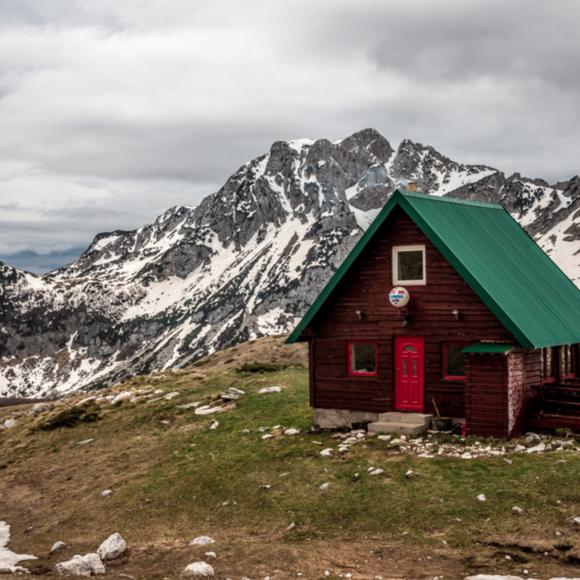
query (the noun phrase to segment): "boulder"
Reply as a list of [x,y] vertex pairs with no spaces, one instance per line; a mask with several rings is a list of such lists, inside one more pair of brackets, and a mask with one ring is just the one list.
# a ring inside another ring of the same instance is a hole
[[205,562],[201,561],[202,562],[195,562],[187,565],[183,572],[183,576],[198,578],[212,578],[215,576],[213,567]]
[[208,536],[199,536],[195,538],[190,542],[190,545],[199,546],[204,546],[212,544],[216,542],[214,539]]
[[123,555],[127,549],[127,543],[119,533],[115,532],[106,539],[98,548],[98,554],[102,560],[113,560]]
[[89,553],[82,556],[80,555],[74,555],[72,559],[64,562],[58,563],[55,567],[57,574],[63,576],[92,576],[105,574],[105,567],[99,555],[95,553]]

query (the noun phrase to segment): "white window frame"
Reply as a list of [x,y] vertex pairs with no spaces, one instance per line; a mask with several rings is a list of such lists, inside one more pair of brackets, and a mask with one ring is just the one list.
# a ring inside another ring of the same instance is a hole
[[[392,275],[393,285],[426,285],[427,282],[426,277],[426,249],[424,244],[420,244],[418,245],[403,245],[393,246],[392,251]],[[423,275],[421,280],[401,280],[398,276],[398,254],[407,251],[421,251],[422,253]]]

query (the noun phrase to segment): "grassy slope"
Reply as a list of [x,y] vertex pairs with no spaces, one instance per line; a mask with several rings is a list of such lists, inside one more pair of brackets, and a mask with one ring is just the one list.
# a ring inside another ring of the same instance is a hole
[[[128,403],[118,407],[104,406],[100,422],[47,432],[30,432],[31,418],[22,418],[14,429],[0,433],[0,517],[12,525],[12,549],[45,557],[31,567],[46,575],[54,563],[76,553],[92,552],[109,533],[120,530],[130,544],[131,556],[109,566],[110,573],[152,578],[175,577],[187,563],[200,559],[209,548],[219,553],[214,563],[218,577],[289,578],[301,571],[307,579],[324,577],[324,570],[366,578],[429,578],[442,573],[447,578],[459,578],[468,571],[522,572],[525,567],[538,577],[574,575],[562,551],[553,549],[554,544],[580,545],[579,534],[571,529],[570,518],[580,513],[580,456],[573,452],[512,456],[511,466],[500,457],[469,460],[436,458],[428,459],[388,451],[385,443],[373,438],[353,446],[345,457],[323,458],[318,455],[322,448],[338,446],[331,433],[314,433],[263,440],[259,428],[280,425],[308,430],[311,424],[307,398],[307,372],[300,365],[264,375],[241,375],[221,364],[215,374],[207,363],[202,370],[207,376],[186,372],[132,379],[121,388],[149,384],[167,391],[180,390],[180,396],[170,401]],[[202,417],[176,406],[224,391],[230,385],[248,391],[234,411]],[[187,546],[192,537],[203,534],[213,536],[219,543],[206,549]],[[54,541],[63,539],[72,547],[51,559],[45,556]],[[282,394],[258,395],[258,388],[275,384],[285,386]],[[367,474],[368,466],[383,467],[385,474],[373,477]],[[517,504],[526,510],[523,516],[513,516],[510,509]],[[112,497],[102,498],[99,493],[106,488],[114,489]],[[324,481],[333,484],[327,493],[317,489]],[[221,424],[217,430],[207,428],[216,417]],[[489,498],[484,504],[475,500],[480,492]],[[404,476],[409,468],[418,474],[411,480]],[[77,445],[89,437],[94,443]]]

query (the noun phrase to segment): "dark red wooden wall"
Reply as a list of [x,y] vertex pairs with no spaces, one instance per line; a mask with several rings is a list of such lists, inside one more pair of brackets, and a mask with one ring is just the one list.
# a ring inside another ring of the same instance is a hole
[[[425,400],[427,413],[432,411],[431,399],[435,400],[442,414],[459,417],[464,416],[465,383],[441,380],[441,347],[444,342],[473,342],[479,340],[512,340],[510,334],[462,279],[402,209],[397,208],[364,251],[318,314],[313,325],[305,334],[310,335],[311,391],[312,405],[316,407],[376,411],[392,410],[393,396],[393,337],[399,335],[423,336],[425,340]],[[426,244],[426,286],[407,286],[411,294],[411,301],[408,308],[409,324],[404,328],[400,311],[389,304],[388,293],[393,286],[391,268],[392,246],[407,244]],[[363,338],[377,341],[379,352],[378,377],[348,377],[346,366],[346,340]],[[458,321],[452,312],[455,308],[461,313]],[[502,378],[496,376],[498,387],[503,387]],[[357,311],[363,312],[360,320]]]

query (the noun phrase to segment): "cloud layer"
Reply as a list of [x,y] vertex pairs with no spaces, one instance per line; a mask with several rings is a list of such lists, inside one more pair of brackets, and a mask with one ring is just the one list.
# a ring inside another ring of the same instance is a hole
[[579,173],[580,143],[580,37],[576,30],[580,17],[580,3],[567,0],[545,2],[481,0],[408,0],[396,3],[377,0],[303,0],[283,1],[107,0],[0,0],[0,256],[27,250],[48,253],[85,245],[99,230],[135,228],[173,204],[192,204],[217,189],[240,164],[265,151],[274,140],[308,136],[335,139],[372,125],[395,144],[405,137],[431,144],[458,161],[486,163],[502,169],[555,180]]

